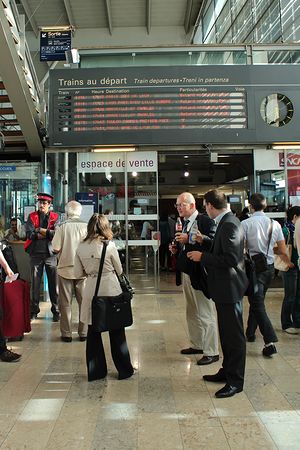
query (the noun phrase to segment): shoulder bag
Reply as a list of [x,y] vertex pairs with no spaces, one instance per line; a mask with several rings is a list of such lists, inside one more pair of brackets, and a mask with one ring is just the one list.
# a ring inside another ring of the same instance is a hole
[[271,224],[269,233],[268,237],[268,241],[267,254],[260,253],[250,256],[253,261],[255,266],[255,270],[258,274],[266,271],[268,266],[267,262],[267,258],[269,250],[270,243],[273,229],[273,219],[271,219]]
[[[121,286],[123,292],[117,296],[97,296],[100,284],[106,251],[107,244],[103,241],[103,249],[100,262],[95,292],[92,301],[92,330],[98,332],[110,331],[124,328],[132,325],[133,322],[131,304],[132,292],[131,297],[125,291],[125,295],[122,285]],[[118,278],[120,280],[119,275]]]

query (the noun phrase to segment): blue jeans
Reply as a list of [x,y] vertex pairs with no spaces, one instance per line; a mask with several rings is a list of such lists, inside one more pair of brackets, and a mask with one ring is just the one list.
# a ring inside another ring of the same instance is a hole
[[291,327],[300,328],[300,274],[299,270],[296,266],[295,268],[290,269],[286,272],[283,272],[284,290],[284,297],[282,305],[281,314],[281,321],[282,329],[284,330]]
[[257,290],[255,294],[248,297],[249,304],[250,306],[246,332],[246,336],[251,337],[255,335],[257,325],[263,337],[265,344],[278,341],[275,331],[269,318],[266,311],[265,304],[265,296],[267,291],[274,276],[274,265],[268,265],[267,270],[263,272],[256,275],[257,279]]

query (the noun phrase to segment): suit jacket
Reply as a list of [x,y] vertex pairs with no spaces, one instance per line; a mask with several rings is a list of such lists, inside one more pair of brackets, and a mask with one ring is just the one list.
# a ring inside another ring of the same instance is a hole
[[206,215],[202,214],[198,214],[196,219],[198,228],[201,233],[209,238],[209,239],[204,240],[203,244],[196,243],[192,244],[187,243],[179,252],[177,259],[177,270],[186,273],[190,275],[195,272],[195,268],[198,264],[194,262],[187,258],[186,254],[190,251],[200,251],[209,250],[211,246],[211,242],[214,236],[216,227],[214,221]]
[[243,229],[238,219],[230,212],[227,212],[222,218],[217,228],[210,252],[204,252],[202,256],[201,262],[207,270],[208,274],[208,286],[212,299],[217,303],[234,303],[242,300],[249,281],[245,273],[243,253],[244,255],[244,236]]
[[176,284],[179,285],[181,284],[181,275],[179,281],[179,276],[182,272],[186,273],[190,276],[191,282],[192,287],[197,290],[201,290],[207,298],[211,298],[208,291],[207,276],[205,269],[200,264],[190,260],[186,257],[187,252],[195,250],[200,251],[209,250],[211,246],[211,241],[214,236],[216,227],[214,221],[204,214],[198,214],[196,219],[199,231],[207,237],[202,244],[197,243],[193,244],[186,244],[184,248],[179,253],[177,260],[177,269],[179,272],[176,278]]

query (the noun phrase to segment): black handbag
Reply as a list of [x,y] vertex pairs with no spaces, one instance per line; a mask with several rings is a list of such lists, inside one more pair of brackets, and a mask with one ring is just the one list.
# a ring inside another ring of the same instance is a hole
[[129,280],[128,279],[124,273],[123,272],[120,276],[116,273],[117,276],[122,290],[123,292],[123,298],[129,300],[131,300],[132,299],[134,294],[134,290],[130,284]]
[[[97,294],[99,289],[106,251],[107,244],[103,241],[103,249],[100,262],[95,292],[92,302],[92,330],[98,332],[110,331],[124,328],[132,325],[133,322],[131,304],[132,293],[130,299],[127,291],[117,296],[98,296]],[[124,278],[118,276],[119,280]],[[121,287],[123,291],[122,284]]]

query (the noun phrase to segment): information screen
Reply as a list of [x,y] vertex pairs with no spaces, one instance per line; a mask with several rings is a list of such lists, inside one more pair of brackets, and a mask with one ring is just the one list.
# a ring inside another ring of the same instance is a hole
[[57,61],[66,60],[65,51],[71,50],[71,31],[41,31],[40,36],[40,61]]
[[161,144],[207,142],[221,141],[228,142],[253,140],[257,112],[262,126],[266,127],[260,115],[260,105],[254,105],[254,91],[258,84],[256,80],[251,83],[251,72],[254,67],[182,67],[164,67],[85,69],[50,71],[50,146],[72,146],[114,144]]
[[56,112],[58,119],[56,126],[56,132],[70,132],[136,130],[179,129],[218,128],[243,128],[247,127],[246,106],[246,97],[244,92],[233,92],[227,89],[202,89],[171,88],[162,92],[143,92],[133,88],[124,90],[113,89],[114,93],[99,93],[95,90],[80,92],[73,95],[56,95]]

